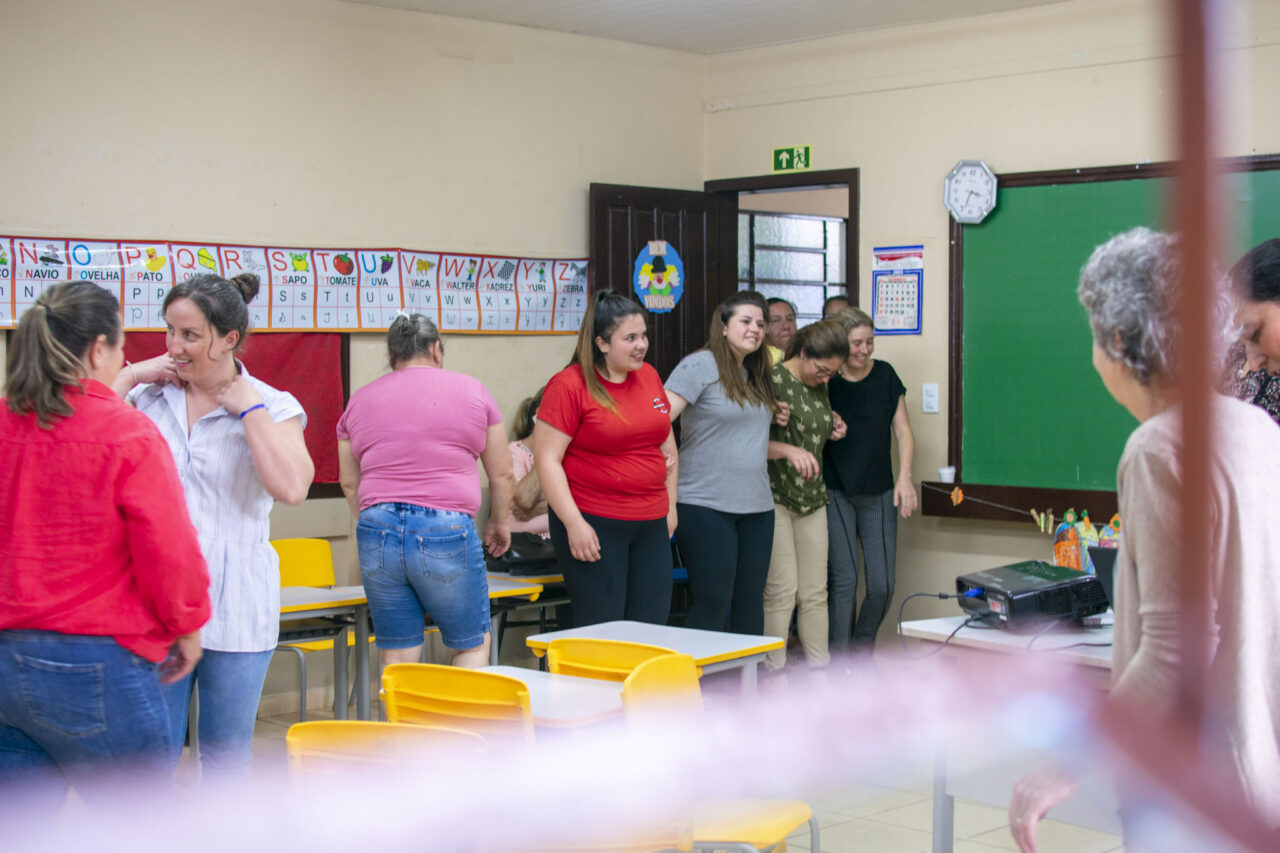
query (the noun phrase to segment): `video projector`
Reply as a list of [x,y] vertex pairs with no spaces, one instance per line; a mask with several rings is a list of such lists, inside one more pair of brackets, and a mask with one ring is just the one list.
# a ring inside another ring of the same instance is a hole
[[986,616],[986,621],[1013,631],[1037,630],[1050,621],[1080,619],[1105,612],[1108,608],[1107,596],[1099,580],[1093,575],[1040,561],[1025,561],[960,576],[956,578],[956,589],[962,609],[972,615]]

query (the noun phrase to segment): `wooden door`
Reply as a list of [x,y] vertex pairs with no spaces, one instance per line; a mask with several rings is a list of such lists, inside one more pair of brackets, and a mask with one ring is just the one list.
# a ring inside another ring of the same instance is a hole
[[598,184],[590,184],[590,226],[591,292],[610,288],[635,299],[633,270],[636,258],[648,240],[666,240],[682,259],[685,277],[683,295],[670,313],[650,313],[650,346],[647,357],[664,380],[682,357],[705,345],[713,311],[718,304],[737,290],[736,271],[737,232],[736,227],[737,194]]

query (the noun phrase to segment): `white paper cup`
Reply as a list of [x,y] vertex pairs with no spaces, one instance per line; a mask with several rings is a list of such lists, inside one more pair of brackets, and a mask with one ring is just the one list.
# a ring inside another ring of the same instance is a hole
[[940,482],[949,484],[955,482],[956,468],[953,466],[945,466],[938,469],[938,477]]

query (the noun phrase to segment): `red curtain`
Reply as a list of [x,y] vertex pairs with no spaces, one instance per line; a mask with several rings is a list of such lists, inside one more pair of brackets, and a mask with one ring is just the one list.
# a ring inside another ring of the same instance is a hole
[[[308,416],[304,436],[315,467],[315,483],[335,483],[338,479],[336,425],[344,407],[341,356],[341,333],[298,332],[252,335],[238,355],[253,376],[278,389],[293,393]],[[131,361],[139,361],[156,356],[165,350],[165,334],[153,332],[132,332],[126,335],[125,358]]]

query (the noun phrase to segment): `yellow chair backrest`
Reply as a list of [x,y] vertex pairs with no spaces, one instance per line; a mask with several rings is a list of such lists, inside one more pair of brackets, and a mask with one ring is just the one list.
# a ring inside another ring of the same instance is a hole
[[301,722],[291,726],[285,739],[290,775],[296,779],[322,772],[348,772],[353,764],[368,765],[414,765],[452,760],[460,756],[470,757],[487,753],[487,744],[480,735],[461,730],[373,721],[328,720]]
[[524,745],[532,742],[533,732],[530,698],[526,685],[517,679],[499,674],[436,664],[391,664],[384,669],[382,678],[383,696],[388,720],[392,722],[451,727],[482,735],[492,745]]
[[623,681],[641,663],[657,656],[673,654],[673,650],[657,646],[625,641],[571,637],[553,640],[548,646],[547,655],[549,669],[552,673],[619,682]]
[[691,720],[702,716],[703,707],[697,666],[691,656],[673,653],[650,659],[640,664],[624,681],[622,693],[623,705],[629,721],[643,721],[647,719],[677,716]]
[[315,538],[293,538],[270,541],[280,557],[281,586],[331,587],[335,585],[335,576],[331,548],[328,540]]

